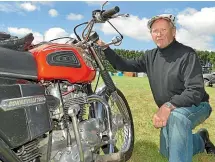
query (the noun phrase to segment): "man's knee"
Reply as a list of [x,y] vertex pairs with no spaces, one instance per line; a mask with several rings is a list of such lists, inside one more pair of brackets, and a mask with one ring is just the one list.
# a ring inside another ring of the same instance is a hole
[[182,124],[189,125],[190,123],[191,129],[195,128],[195,127],[203,122],[209,117],[211,112],[211,108],[209,104],[207,103],[202,103],[198,106],[186,107],[178,108],[174,109],[171,113],[169,117],[168,122],[167,124],[171,124],[184,125]]
[[169,117],[167,124],[168,128],[169,127],[177,126],[175,127],[184,126],[189,127],[191,126],[191,122],[188,118],[188,117],[184,115],[185,114],[178,112],[180,111],[172,111]]

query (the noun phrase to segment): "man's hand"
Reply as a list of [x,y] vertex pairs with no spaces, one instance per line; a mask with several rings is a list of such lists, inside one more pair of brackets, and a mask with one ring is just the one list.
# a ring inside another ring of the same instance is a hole
[[[155,128],[161,128],[166,126],[167,122],[168,119],[171,112],[171,109],[165,104],[163,104],[158,110],[156,114],[154,114],[153,119],[153,124]],[[174,106],[173,109],[175,108]]]
[[101,40],[99,39],[96,43],[100,46],[104,46],[106,44]]
[[102,50],[104,50],[110,46],[106,45],[106,43],[101,40],[99,40],[96,42],[101,48],[102,46]]
[[156,115],[158,114],[154,114],[153,119],[153,124],[155,128],[159,128],[163,127],[163,123],[161,119]]

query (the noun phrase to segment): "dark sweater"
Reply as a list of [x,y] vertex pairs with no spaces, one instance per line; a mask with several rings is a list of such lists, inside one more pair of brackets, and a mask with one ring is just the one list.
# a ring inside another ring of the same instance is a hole
[[166,102],[170,102],[177,107],[189,107],[193,105],[197,106],[202,102],[209,100],[209,95],[205,92],[201,66],[197,55],[195,51],[190,47],[184,45],[174,40],[171,44],[164,48],[163,49],[157,48],[147,51],[141,57],[130,60],[125,59],[116,54],[112,49],[108,48],[104,51],[105,55],[107,59],[112,65],[116,69],[120,71],[137,72],[143,72],[147,73],[151,89],[156,103],[158,107],[162,106]]

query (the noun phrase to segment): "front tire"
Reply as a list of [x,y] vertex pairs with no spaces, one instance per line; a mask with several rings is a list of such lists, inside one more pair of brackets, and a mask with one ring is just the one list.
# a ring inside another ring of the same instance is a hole
[[[131,157],[133,152],[134,146],[134,127],[133,120],[130,108],[126,99],[123,93],[118,89],[117,88],[117,92],[118,96],[122,103],[124,103],[124,112],[128,115],[129,123],[129,124],[123,126],[125,127],[122,128],[125,134],[125,132],[127,133],[125,137],[124,138],[123,143],[121,148],[118,147],[121,147],[116,145],[114,148],[114,152],[122,151],[124,154],[124,158],[127,162]],[[107,146],[103,147],[103,152],[106,154],[110,153],[109,152],[110,145],[105,145]],[[111,102],[111,96],[108,96],[106,93],[106,98],[108,102]],[[125,150],[127,151],[123,151],[123,146],[127,144],[128,149]],[[112,112],[112,114],[114,110],[111,104],[110,105]],[[117,106],[118,105],[115,105],[117,108],[119,110]],[[119,113],[120,112],[116,113],[119,114]]]

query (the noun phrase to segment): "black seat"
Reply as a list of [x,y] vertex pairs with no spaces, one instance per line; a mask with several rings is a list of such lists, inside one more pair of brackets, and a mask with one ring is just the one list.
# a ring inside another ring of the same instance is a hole
[[[0,47],[2,47],[15,50],[20,51],[27,51],[29,47],[34,39],[33,34],[31,33],[28,34],[20,38],[16,37],[12,37],[8,34],[9,35],[5,34],[0,34]],[[4,39],[7,37],[9,39]],[[2,37],[2,41],[1,39]]]
[[24,52],[13,50],[6,48],[0,47],[0,76],[11,77],[15,78],[30,79],[36,80],[37,78],[37,65],[33,55],[29,52]]

